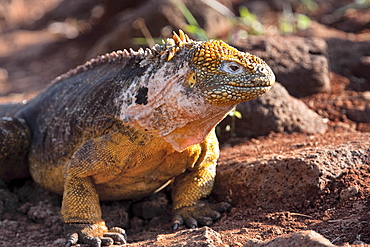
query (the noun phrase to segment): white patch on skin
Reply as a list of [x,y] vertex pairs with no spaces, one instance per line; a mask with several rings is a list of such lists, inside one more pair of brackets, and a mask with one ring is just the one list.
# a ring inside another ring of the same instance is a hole
[[[123,121],[140,131],[146,131],[151,134],[162,136],[167,142],[171,144],[176,151],[180,151],[192,145],[197,144],[203,141],[214,127],[234,106],[229,107],[210,105],[202,95],[192,92],[186,93],[186,78],[192,70],[186,64],[173,75],[172,70],[165,65],[153,74],[147,73],[142,76],[133,82],[129,89],[121,94],[119,101],[122,102],[120,117]],[[148,104],[135,104],[137,91],[142,87],[148,88]],[[132,102],[128,106],[126,102]]]
[[9,117],[2,117],[1,120],[6,121],[13,121],[13,118]]

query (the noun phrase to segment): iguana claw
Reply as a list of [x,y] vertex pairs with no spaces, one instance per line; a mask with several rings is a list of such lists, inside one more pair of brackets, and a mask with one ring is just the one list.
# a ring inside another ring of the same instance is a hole
[[199,225],[208,226],[212,224],[213,222],[221,217],[221,213],[230,209],[231,205],[228,203],[224,202],[213,204],[209,203],[206,201],[198,201],[195,205],[186,207],[179,208],[174,211],[173,221],[173,229],[175,230],[181,225],[185,224],[188,228],[194,229]]
[[118,227],[114,227],[108,230],[104,223],[98,223],[94,224],[66,224],[66,230],[70,232],[67,237],[65,247],[70,247],[74,245],[79,241],[87,244],[93,247],[109,246],[115,244],[126,244],[127,235],[124,230]]
[[76,233],[71,233],[73,234],[68,234],[66,241],[67,239],[67,241],[65,245],[65,247],[70,247],[74,245],[78,242],[78,234]]

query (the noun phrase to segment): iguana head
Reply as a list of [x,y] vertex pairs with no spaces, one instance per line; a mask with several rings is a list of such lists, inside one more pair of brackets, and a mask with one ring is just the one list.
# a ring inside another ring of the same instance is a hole
[[194,67],[194,81],[189,81],[194,88],[198,88],[203,92],[204,96],[211,104],[218,105],[232,105],[253,99],[268,91],[275,81],[274,74],[268,65],[260,58],[248,53],[241,52],[222,41],[214,40],[204,42],[197,46],[192,55],[191,63]]
[[[129,89],[124,93],[122,102],[132,102],[128,105],[123,104],[121,108],[121,118],[134,127],[161,136],[178,151],[203,141],[218,122],[238,103],[253,99],[268,91],[275,81],[275,76],[267,64],[261,59],[248,53],[241,52],[222,41],[212,40],[204,42],[192,40],[180,30],[179,35],[175,34],[172,39],[168,39],[163,45],[157,45],[147,52],[140,64],[141,67],[147,67],[146,73],[133,81]],[[124,98],[135,96],[136,100],[128,100]],[[145,101],[137,99],[145,97]]]
[[[260,58],[249,53],[239,51],[220,40],[211,40],[202,42],[191,40],[181,29],[178,36],[175,32],[173,38],[168,40],[165,44],[159,48],[162,58],[167,56],[167,62],[178,56],[189,62],[189,66],[193,68],[193,72],[187,77],[187,86],[201,92],[210,103],[216,105],[234,105],[241,102],[253,99],[268,91],[275,81],[275,77],[270,67]],[[186,54],[180,54],[185,50]]]

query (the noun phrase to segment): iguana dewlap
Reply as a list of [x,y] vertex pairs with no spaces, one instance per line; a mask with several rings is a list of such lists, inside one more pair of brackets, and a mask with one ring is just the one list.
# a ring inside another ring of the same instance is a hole
[[141,197],[153,193],[173,179],[174,227],[184,223],[190,227],[210,224],[219,217],[226,204],[212,205],[198,201],[211,193],[216,172],[216,164],[219,153],[218,142],[213,129],[237,103],[255,98],[268,91],[275,79],[273,72],[263,60],[248,53],[241,52],[221,41],[213,40],[203,42],[193,41],[180,30],[179,36],[175,34],[162,45],[157,45],[150,49],[136,51],[118,51],[98,57],[55,79],[53,83],[36,97],[25,104],[0,108],[0,176],[7,180],[23,176],[29,172],[34,180],[46,189],[63,195],[61,214],[69,232],[67,247],[79,241],[95,246],[124,242],[124,231],[117,227],[108,230],[102,218],[99,200],[115,200]]

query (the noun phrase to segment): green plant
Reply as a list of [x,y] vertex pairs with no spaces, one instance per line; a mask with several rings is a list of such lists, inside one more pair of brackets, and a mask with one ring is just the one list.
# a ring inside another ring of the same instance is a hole
[[370,5],[370,0],[355,0],[355,4],[365,7],[369,7]]
[[252,14],[245,6],[241,6],[239,9],[239,13],[240,17],[236,18],[236,22],[239,27],[240,27],[249,34],[256,35],[260,35],[264,33],[264,29],[262,24],[259,21],[256,15]]
[[339,14],[340,15],[344,15],[348,9],[362,9],[370,7],[370,0],[356,0],[352,3],[350,3],[336,10],[335,9],[335,13]]
[[186,20],[189,24],[184,28],[186,33],[189,33],[201,40],[206,41],[204,40],[208,40],[207,34],[206,34],[205,30],[201,28],[199,24],[193,15],[183,2],[180,0],[173,0],[175,4],[182,14]]
[[311,0],[300,0],[301,3],[304,9],[311,12],[311,11],[315,11],[318,7],[318,5],[315,1]]
[[311,24],[311,19],[305,15],[304,14],[294,13],[289,5],[286,5],[283,10],[282,15],[279,22],[279,27],[282,33],[289,34],[294,32],[298,30],[304,30],[308,28]]
[[358,234],[356,237],[356,239],[357,241],[361,241],[361,234]]
[[132,24],[141,31],[144,37],[145,38],[133,38],[132,40],[133,44],[138,45],[147,45],[150,47],[154,46],[155,44],[160,42],[162,40],[158,38],[153,38],[153,37],[150,32],[145,23],[144,19],[140,18],[139,18]]
[[236,137],[236,131],[235,133],[236,126],[235,128],[236,118],[240,119],[242,118],[242,114],[234,108],[233,110],[229,112],[228,117],[232,118],[231,119],[231,123],[225,127],[225,131],[228,132],[230,132],[230,137]]

